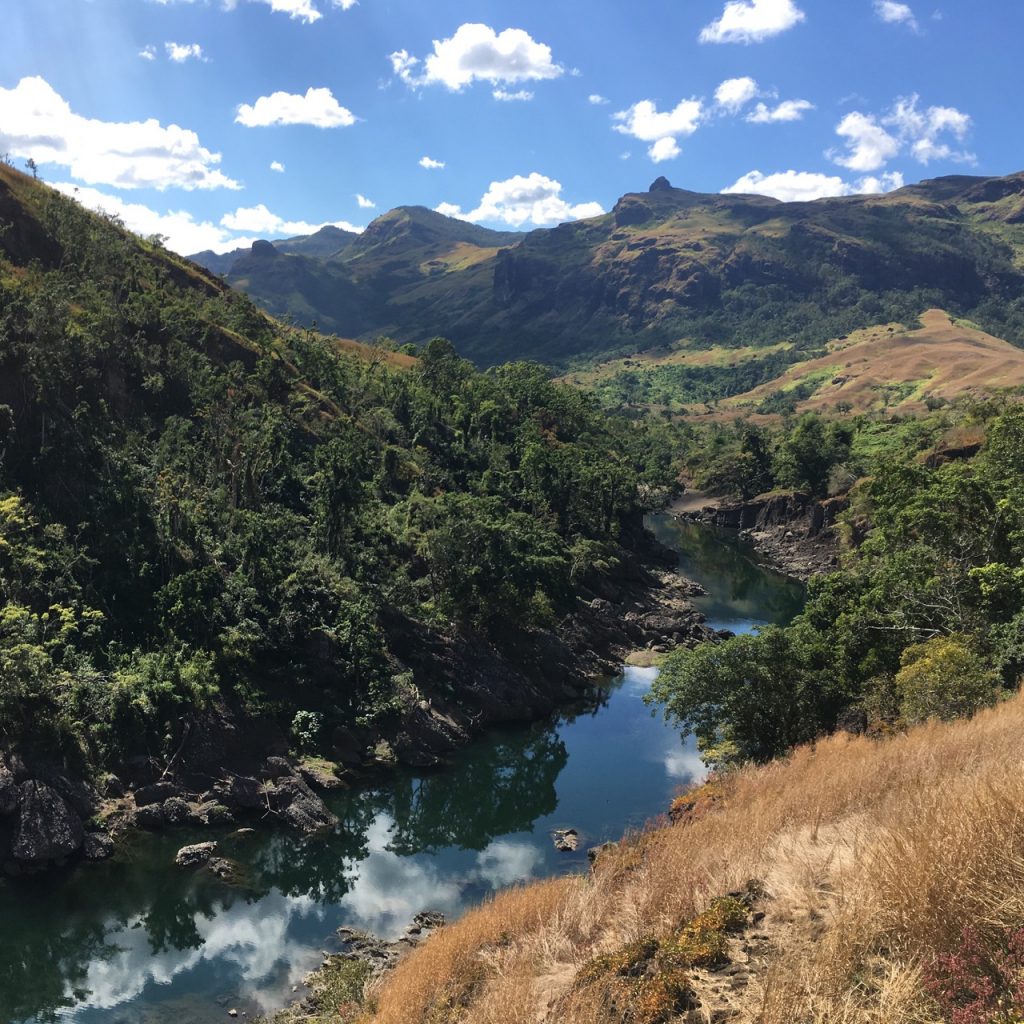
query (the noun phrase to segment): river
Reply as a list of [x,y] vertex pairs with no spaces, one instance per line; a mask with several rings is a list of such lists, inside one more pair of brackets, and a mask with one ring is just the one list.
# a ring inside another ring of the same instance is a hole
[[[186,830],[138,835],[110,861],[0,886],[0,1021],[58,1020],[86,1024],[197,1024],[225,1021],[229,1007],[251,1016],[282,1007],[306,973],[338,946],[333,933],[344,924],[395,938],[418,911],[435,908],[453,918],[494,890],[520,881],[585,869],[587,847],[612,839],[664,812],[674,792],[703,773],[696,749],[641,701],[657,670],[627,668],[588,704],[542,723],[495,732],[454,755],[443,770],[401,773],[370,789],[338,793],[327,800],[342,823],[333,835],[309,840],[273,830],[245,837]],[[788,621],[802,605],[802,588],[761,566],[753,550],[727,533],[657,515],[648,522],[661,541],[679,552],[680,569],[709,592],[695,601],[714,627],[748,632],[760,624]],[[245,869],[244,886],[227,886],[205,872],[177,869],[172,859],[180,845],[211,838]],[[552,828],[579,829],[582,841],[576,854],[557,853],[552,844]]]

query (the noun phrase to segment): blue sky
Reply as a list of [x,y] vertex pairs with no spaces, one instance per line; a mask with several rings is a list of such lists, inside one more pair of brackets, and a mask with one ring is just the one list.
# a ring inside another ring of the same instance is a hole
[[140,233],[164,233],[180,252],[225,248],[334,223],[359,227],[396,204],[421,204],[491,226],[525,229],[608,210],[624,192],[643,190],[661,173],[678,186],[701,191],[756,191],[791,199],[879,190],[948,173],[1002,174],[1024,169],[1022,124],[1024,5],[1017,0],[911,0],[646,0],[520,0],[515,4],[471,0],[3,0],[4,45],[0,51],[0,147],[19,167],[31,155],[45,179],[121,216]]

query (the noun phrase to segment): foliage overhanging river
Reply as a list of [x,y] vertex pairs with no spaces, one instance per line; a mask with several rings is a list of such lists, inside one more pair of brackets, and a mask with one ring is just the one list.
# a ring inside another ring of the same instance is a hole
[[[453,918],[493,890],[515,882],[585,868],[587,847],[618,836],[665,810],[673,793],[703,772],[695,748],[641,702],[657,670],[628,668],[587,708],[548,721],[494,733],[455,755],[444,770],[396,775],[371,789],[341,793],[328,799],[342,823],[332,836],[309,840],[273,831],[241,838],[189,830],[137,835],[113,860],[31,880],[0,884],[0,1022],[62,1019],[80,1024],[204,1024],[225,1019],[228,1007],[253,1016],[287,1004],[304,975],[321,962],[323,951],[338,948],[333,932],[344,924],[395,938],[421,909],[438,909]],[[657,515],[648,522],[661,541],[679,552],[680,571],[708,589],[696,602],[712,626],[742,632],[762,623],[789,621],[802,605],[803,589],[760,565],[752,550],[729,534]],[[244,886],[229,887],[206,872],[178,869],[172,861],[180,845],[211,838],[246,870]],[[580,850],[572,855],[554,850],[550,831],[572,826],[581,832]]]

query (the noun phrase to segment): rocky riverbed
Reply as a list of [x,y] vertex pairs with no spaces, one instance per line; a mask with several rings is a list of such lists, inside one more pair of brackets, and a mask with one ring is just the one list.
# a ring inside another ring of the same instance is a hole
[[839,564],[840,543],[836,527],[839,515],[849,507],[848,497],[844,496],[820,500],[799,492],[775,492],[742,502],[722,502],[717,499],[697,507],[693,504],[678,507],[677,513],[691,520],[738,531],[741,537],[747,539],[768,562],[792,578],[805,581],[814,575],[835,571]]
[[659,653],[717,638],[690,601],[702,588],[673,572],[674,555],[648,537],[641,557],[624,551],[616,572],[597,575],[582,589],[574,610],[553,629],[514,633],[496,640],[444,634],[397,615],[386,626],[395,643],[403,679],[397,712],[371,728],[337,727],[329,737],[323,759],[295,759],[289,740],[278,724],[266,718],[255,719],[237,707],[222,703],[191,719],[182,744],[169,760],[138,756],[100,778],[89,781],[69,766],[0,749],[0,869],[11,877],[62,865],[75,858],[101,859],[112,855],[117,839],[134,829],[159,830],[182,826],[279,825],[308,835],[334,828],[338,822],[319,795],[326,789],[362,783],[394,766],[421,768],[441,764],[447,755],[491,726],[537,719],[589,692],[595,678],[614,673],[632,651]]

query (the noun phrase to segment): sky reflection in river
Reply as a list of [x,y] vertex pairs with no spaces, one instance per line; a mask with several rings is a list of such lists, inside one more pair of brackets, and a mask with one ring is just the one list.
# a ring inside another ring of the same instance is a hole
[[[222,1021],[231,1006],[252,1015],[277,1009],[291,997],[292,987],[338,943],[334,931],[343,924],[395,937],[421,909],[440,909],[454,918],[490,892],[515,882],[586,868],[585,848],[619,836],[664,811],[676,789],[704,772],[695,748],[641,702],[656,670],[631,668],[599,699],[551,722],[498,731],[455,755],[443,771],[398,775],[377,789],[339,793],[330,801],[342,824],[333,835],[312,840],[274,831],[244,838],[221,835],[221,852],[245,867],[245,886],[232,889],[202,871],[177,870],[172,863],[177,847],[210,835],[186,830],[138,837],[114,860],[18,885],[0,884],[0,1022],[50,1020],[55,1017],[81,1024],[209,1024]],[[798,589],[757,567],[746,549],[731,550],[728,537],[705,538],[663,518],[656,525],[662,540],[683,549],[684,568],[712,566],[706,573],[692,572],[710,591],[704,611],[737,631],[755,622],[782,621],[799,597]],[[581,832],[580,851],[568,855],[553,850],[551,829],[572,826]]]

